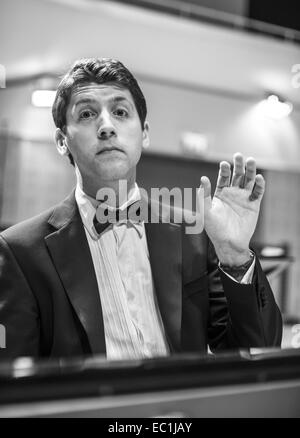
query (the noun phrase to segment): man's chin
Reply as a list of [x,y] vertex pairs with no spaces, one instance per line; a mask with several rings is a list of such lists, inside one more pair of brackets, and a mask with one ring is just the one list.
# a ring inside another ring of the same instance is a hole
[[130,173],[130,171],[127,166],[117,165],[119,166],[112,166],[108,168],[107,167],[99,169],[99,176],[101,176],[101,180],[104,181],[108,181],[106,182],[120,180],[122,179],[127,180]]

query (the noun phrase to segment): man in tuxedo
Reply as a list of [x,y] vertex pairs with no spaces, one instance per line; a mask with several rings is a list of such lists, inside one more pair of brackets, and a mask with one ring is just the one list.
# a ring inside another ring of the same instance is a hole
[[[215,195],[211,198],[211,186],[208,178],[201,177],[201,186],[204,193],[204,233],[186,234],[184,225],[173,221],[156,223],[126,220],[101,225],[96,214],[98,208],[103,206],[110,211],[127,212],[130,206],[141,201],[140,190],[136,183],[136,169],[143,147],[149,144],[146,102],[137,81],[121,62],[110,59],[84,59],[76,62],[60,82],[53,108],[58,153],[68,157],[75,170],[77,178],[76,190],[61,203],[38,216],[9,228],[0,234],[0,322],[6,329],[6,346],[0,349],[0,357],[32,356],[39,357],[76,356],[86,354],[102,354],[110,360],[167,356],[176,352],[207,352],[208,345],[212,351],[237,348],[280,346],[282,331],[281,316],[266,278],[255,255],[248,247],[255,228],[265,184],[263,177],[256,174],[256,161],[251,158],[244,161],[242,154],[235,154],[232,173],[229,162],[221,162]],[[111,189],[116,196],[116,206],[97,199],[98,190],[104,188]],[[127,191],[119,192],[119,183],[126,180]]]

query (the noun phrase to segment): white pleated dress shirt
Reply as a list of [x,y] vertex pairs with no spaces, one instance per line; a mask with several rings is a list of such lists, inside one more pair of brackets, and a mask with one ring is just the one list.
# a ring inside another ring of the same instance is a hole
[[[169,355],[169,350],[163,325],[156,298],[150,263],[144,224],[142,223],[137,224],[125,221],[111,224],[99,237],[92,222],[99,202],[86,195],[77,183],[75,194],[76,200],[83,223],[92,258],[97,280],[102,309],[105,337],[107,360],[138,359],[165,356]],[[137,184],[127,203],[120,206],[121,210],[140,198]]]

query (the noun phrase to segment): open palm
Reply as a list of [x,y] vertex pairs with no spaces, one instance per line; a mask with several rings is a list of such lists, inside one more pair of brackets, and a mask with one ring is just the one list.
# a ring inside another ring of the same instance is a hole
[[256,175],[256,164],[254,159],[248,158],[245,166],[242,154],[235,154],[233,174],[231,179],[231,171],[229,163],[225,162],[221,162],[216,189],[213,199],[211,199],[211,185],[208,177],[202,177],[201,181],[204,192],[204,225],[207,233],[215,247],[220,259],[225,252],[241,253],[248,250],[250,240],[255,230],[258,218],[261,200],[263,196],[265,184],[262,175]]

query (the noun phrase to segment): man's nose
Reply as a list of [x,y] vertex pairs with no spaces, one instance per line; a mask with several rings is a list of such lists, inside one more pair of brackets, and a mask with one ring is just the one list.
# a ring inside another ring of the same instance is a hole
[[100,139],[104,140],[114,136],[116,136],[116,131],[114,126],[109,115],[110,114],[103,114],[101,117],[100,123],[97,134]]

